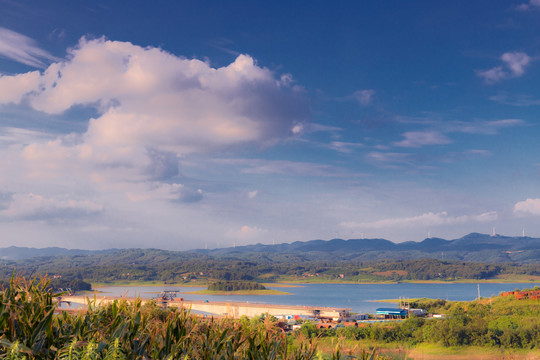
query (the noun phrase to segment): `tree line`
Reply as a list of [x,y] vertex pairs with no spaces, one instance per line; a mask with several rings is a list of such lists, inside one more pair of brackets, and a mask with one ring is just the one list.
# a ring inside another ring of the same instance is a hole
[[502,275],[540,275],[540,265],[522,265],[506,263],[494,264],[428,259],[401,261],[388,260],[372,261],[321,261],[309,260],[298,255],[273,257],[260,254],[243,257],[223,257],[192,253],[182,253],[151,249],[127,249],[104,254],[38,258],[34,258],[23,261],[0,261],[0,279],[9,279],[15,270],[28,276],[34,274],[46,274],[57,276],[68,281],[78,279],[86,282],[129,281],[161,281],[169,283],[188,283],[194,281],[212,282],[216,280],[268,282],[279,280],[306,280],[319,279],[323,281],[342,279],[353,282],[380,281],[483,279],[490,279]]
[[255,282],[239,281],[219,281],[213,283],[208,286],[208,290],[215,291],[230,291],[251,290],[266,290],[266,287],[263,285]]

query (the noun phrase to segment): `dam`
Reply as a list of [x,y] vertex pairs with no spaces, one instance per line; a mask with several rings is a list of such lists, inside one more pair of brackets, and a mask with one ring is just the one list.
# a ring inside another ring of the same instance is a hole
[[[177,298],[173,300],[163,300],[159,299],[155,300],[139,299],[143,304],[150,302],[155,302],[165,307],[174,307],[190,309],[196,311],[224,317],[239,318],[243,316],[252,317],[267,314],[279,317],[292,316],[311,317],[334,318],[347,318],[351,309],[347,308],[318,307],[312,306],[288,305],[282,305],[258,303],[214,301],[188,300],[181,298]],[[117,300],[125,300],[132,303],[137,298],[115,297],[100,297],[72,296],[63,296],[58,300],[61,302],[72,303],[86,306],[91,302],[97,305],[104,305],[109,304]]]

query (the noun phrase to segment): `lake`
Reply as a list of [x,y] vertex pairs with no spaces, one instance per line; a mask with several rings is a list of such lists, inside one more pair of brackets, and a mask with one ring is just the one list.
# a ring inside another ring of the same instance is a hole
[[[164,290],[179,290],[178,296],[191,300],[226,301],[290,305],[325,306],[343,308],[351,308],[353,312],[364,313],[375,313],[376,308],[394,306],[388,303],[372,302],[375,300],[405,298],[438,298],[457,301],[467,301],[474,300],[478,295],[478,285],[474,283],[450,283],[434,284],[401,283],[397,284],[303,284],[298,287],[266,287],[291,293],[291,295],[266,295],[262,296],[246,295],[211,295],[179,294],[183,292],[188,292],[206,289],[201,287],[113,286],[95,288],[105,296],[119,296],[147,298],[155,297]],[[480,283],[480,296],[485,297],[497,295],[501,292],[514,290],[516,288],[532,288],[540,285],[540,283]]]

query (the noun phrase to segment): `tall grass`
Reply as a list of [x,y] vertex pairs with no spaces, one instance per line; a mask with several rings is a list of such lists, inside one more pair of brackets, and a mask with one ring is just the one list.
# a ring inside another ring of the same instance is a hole
[[[269,321],[263,322],[241,322],[228,319],[212,319],[199,318],[182,309],[163,309],[152,303],[142,305],[141,301],[132,302],[116,301],[106,306],[97,306],[91,302],[86,312],[74,315],[59,311],[54,300],[58,295],[49,288],[49,280],[45,278],[28,280],[14,275],[8,287],[0,290],[0,359],[64,359],[68,360],[121,359],[199,359],[297,360],[316,358],[316,340],[292,340],[279,328]],[[337,351],[330,355],[332,359],[344,358]]]

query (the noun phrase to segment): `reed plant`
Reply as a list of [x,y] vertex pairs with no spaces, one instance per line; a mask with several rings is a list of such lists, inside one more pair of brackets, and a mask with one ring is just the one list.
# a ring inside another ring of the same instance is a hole
[[[118,359],[173,359],[216,360],[220,359],[277,360],[308,360],[316,357],[316,339],[303,339],[294,341],[270,320],[247,323],[231,319],[200,318],[183,309],[171,308],[164,309],[154,303],[143,304],[139,299],[133,302],[118,300],[108,305],[97,306],[95,301],[90,300],[87,310],[74,315],[58,309],[55,298],[62,295],[54,292],[47,277],[27,279],[20,276],[13,276],[9,285],[4,289],[0,289],[0,359],[52,359],[79,360]],[[343,358],[338,351],[331,355],[332,359]]]

